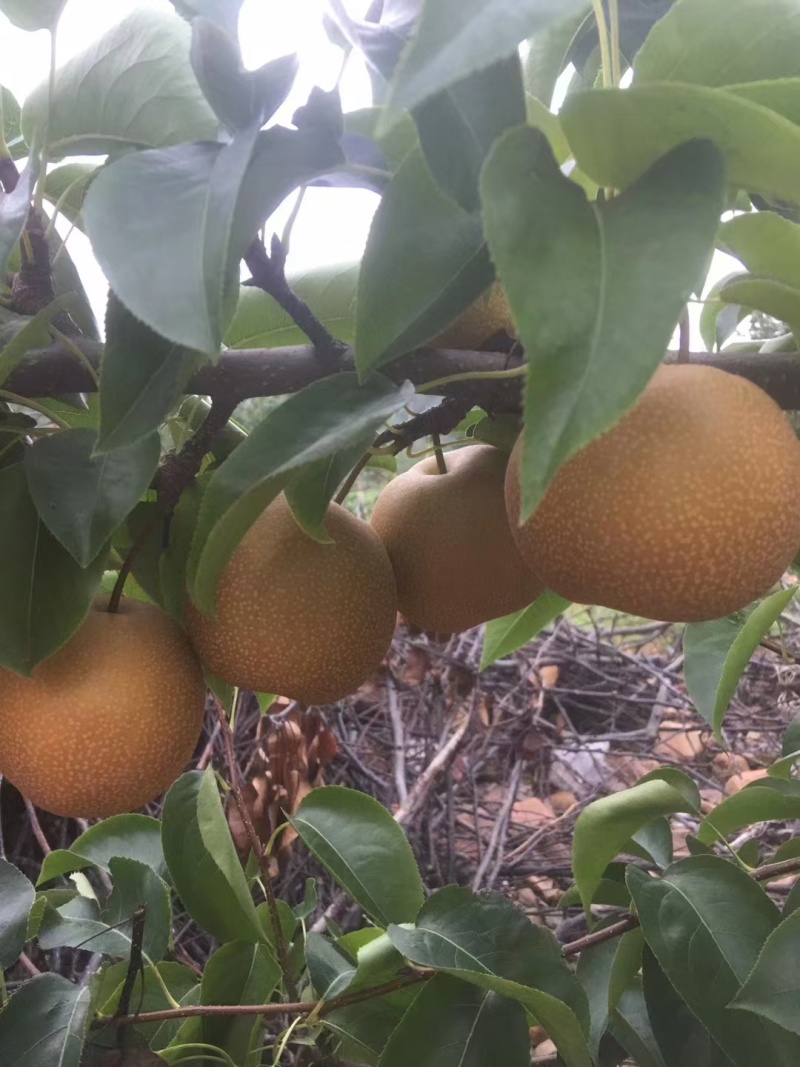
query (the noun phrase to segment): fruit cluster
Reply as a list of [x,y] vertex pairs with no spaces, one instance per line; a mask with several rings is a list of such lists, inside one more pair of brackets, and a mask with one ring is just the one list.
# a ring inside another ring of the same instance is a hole
[[681,365],[660,368],[634,407],[614,426],[562,466],[534,514],[521,523],[521,438],[510,456],[487,444],[473,444],[448,455],[446,474],[431,457],[387,485],[368,524],[332,503],[326,518],[330,543],[314,541],[299,527],[283,495],[270,504],[240,542],[219,579],[213,617],[201,613],[187,597],[184,606],[185,629],[155,606],[125,600],[115,614],[99,601],[69,642],[26,678],[1,670],[3,731],[0,768],[34,803],[62,815],[103,816],[137,808],[162,792],[181,771],[198,741],[206,701],[202,666],[228,684],[316,704],[333,702],[354,691],[378,668],[392,639],[398,611],[421,630],[448,635],[524,608],[547,588],[572,600],[666,621],[715,619],[750,604],[780,578],[800,546],[800,444],[784,415],[768,396],[746,380],[709,368]]

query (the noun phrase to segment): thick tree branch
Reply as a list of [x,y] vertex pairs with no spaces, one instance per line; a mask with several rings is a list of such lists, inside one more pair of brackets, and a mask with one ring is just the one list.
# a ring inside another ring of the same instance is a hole
[[[271,349],[224,350],[216,363],[205,366],[187,384],[187,393],[203,395],[233,405],[246,398],[290,394],[333,372],[324,366],[311,345]],[[65,345],[57,343],[45,349],[31,350],[3,386],[20,395],[32,398],[78,392],[92,392],[97,388],[87,368],[81,365]],[[691,353],[689,362],[715,367],[748,378],[767,392],[785,410],[800,410],[800,353],[761,354]],[[421,350],[387,364],[381,371],[397,382],[407,379],[418,385],[449,375],[508,369],[512,365],[506,353],[447,350]],[[462,381],[442,386],[441,393],[461,402],[486,406],[493,411],[517,411],[521,406],[522,379],[510,379]],[[104,346],[100,343],[76,337],[75,342],[91,366],[98,369]],[[353,371],[352,350],[348,348],[339,369]],[[666,361],[674,362],[678,354],[669,353]]]

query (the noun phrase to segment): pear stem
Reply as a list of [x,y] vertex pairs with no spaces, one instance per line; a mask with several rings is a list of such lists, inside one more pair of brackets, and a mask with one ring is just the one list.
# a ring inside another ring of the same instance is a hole
[[118,612],[126,580],[130,573],[147,540],[157,527],[158,516],[153,516],[142,528],[139,534],[121,565],[109,602],[107,611],[112,614]]
[[359,476],[367,465],[372,456],[372,452],[366,452],[361,458],[351,471],[341,488],[334,498],[334,502],[339,505],[344,505],[347,497],[353,488]]
[[447,474],[448,470],[439,434],[434,431],[431,434],[439,474]]

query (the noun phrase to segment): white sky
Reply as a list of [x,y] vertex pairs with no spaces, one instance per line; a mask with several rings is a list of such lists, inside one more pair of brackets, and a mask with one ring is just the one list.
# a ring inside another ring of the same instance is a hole
[[[240,37],[246,67],[254,68],[280,55],[297,51],[301,68],[293,94],[278,116],[287,121],[295,107],[304,102],[314,84],[330,90],[338,77],[342,51],[329,42],[322,27],[323,0],[244,0],[240,22]],[[290,268],[302,270],[314,266],[359,260],[378,198],[367,190],[309,189],[292,233]],[[173,10],[168,0],[68,0],[58,30],[58,59],[59,65],[138,7]],[[49,41],[45,31],[33,34],[17,30],[0,14],[0,81],[21,101],[46,75],[49,64]],[[103,322],[106,285],[84,236],[76,230],[71,233],[68,247],[82,276],[99,321]],[[345,111],[353,110],[370,104],[370,84],[364,65],[353,56],[339,85]],[[738,262],[718,252],[708,284],[740,267]],[[270,227],[279,232],[291,205],[291,199],[273,218]],[[356,17],[364,13],[370,0],[348,0],[348,8]],[[700,343],[695,327],[693,343]],[[698,317],[693,309],[693,326]]]

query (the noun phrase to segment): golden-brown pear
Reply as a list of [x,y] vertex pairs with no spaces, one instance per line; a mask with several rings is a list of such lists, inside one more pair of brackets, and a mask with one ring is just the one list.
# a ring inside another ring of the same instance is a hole
[[446,455],[447,474],[440,474],[434,457],[423,460],[390,482],[380,495],[371,522],[386,547],[397,579],[399,609],[408,620],[425,631],[451,634],[524,608],[542,592],[542,586],[525,566],[514,543],[507,520],[503,492],[507,455],[488,445],[474,445]]
[[331,703],[355,691],[380,665],[393,636],[397,609],[395,579],[385,549],[369,525],[334,503],[330,505],[325,520],[332,543],[319,543],[307,535],[297,523],[283,494],[273,501],[246,533],[221,574],[217,585],[215,618],[206,616],[187,600],[184,611],[190,637],[204,665],[225,682],[255,691],[280,694],[307,704]]
[[35,668],[28,679],[0,668],[0,771],[40,808],[65,817],[105,817],[139,808],[163,792],[180,774],[194,751],[203,723],[206,690],[202,670],[183,631],[172,618],[155,606],[123,599],[116,614],[107,612],[107,597],[97,600],[84,622],[63,647]]
[[579,603],[598,604],[632,614],[665,621],[702,621],[725,616],[766,593],[790,564],[800,544],[800,445],[783,412],[766,393],[742,377],[699,365],[661,366],[634,407],[613,427],[561,467],[533,516],[520,528],[520,442],[515,446],[505,483],[509,519],[524,559],[550,589]]
[[444,349],[477,350],[496,333],[504,331],[513,337],[516,332],[511,313],[504,290],[497,281],[470,305],[454,323],[427,345],[431,348]]

